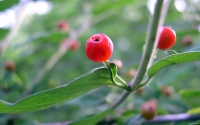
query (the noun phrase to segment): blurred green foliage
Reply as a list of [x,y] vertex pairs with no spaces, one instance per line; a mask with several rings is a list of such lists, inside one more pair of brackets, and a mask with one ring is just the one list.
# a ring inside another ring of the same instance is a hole
[[[27,14],[10,45],[0,59],[0,99],[5,100],[10,102],[14,102],[22,98],[25,91],[32,84],[36,77],[42,70],[45,64],[58,49],[64,39],[68,38],[72,33],[76,33],[80,27],[85,25],[84,21],[91,17],[90,27],[85,30],[77,40],[80,42],[80,48],[76,51],[67,51],[65,55],[57,62],[53,68],[44,75],[37,85],[32,88],[34,93],[56,87],[67,83],[89,71],[103,64],[91,62],[85,55],[84,50],[86,40],[92,35],[96,33],[103,33],[108,35],[112,40],[115,48],[111,59],[119,59],[123,62],[123,66],[118,74],[124,78],[128,83],[132,79],[125,75],[128,70],[133,68],[137,70],[140,61],[142,56],[143,46],[145,43],[146,35],[150,18],[150,13],[147,6],[147,1],[135,0],[98,0],[94,1],[90,0],[68,0],[64,1],[58,0],[49,0],[48,3],[52,6],[52,10],[48,13],[44,15],[39,15],[35,14],[31,15]],[[200,62],[192,62],[173,66],[163,69],[156,74],[154,79],[146,86],[142,92],[133,94],[114,112],[107,117],[113,119],[120,125],[128,118],[139,113],[141,104],[152,97],[158,99],[158,114],[184,113],[193,108],[198,108],[200,103],[196,99],[188,101],[179,95],[179,91],[183,89],[199,89],[200,77]],[[68,102],[60,104],[54,107],[40,111],[15,115],[0,114],[0,124],[7,125],[11,123],[18,125],[29,125],[43,123],[50,123],[76,120],[104,110],[119,96],[122,90],[110,87],[102,87],[79,97]],[[175,1],[172,0],[164,25],[170,26],[176,31],[177,41],[175,45],[172,49],[180,53],[185,51],[200,50],[200,36],[199,29],[200,1],[196,3],[192,1],[186,1],[186,8],[184,12],[179,12],[174,5]],[[57,24],[61,19],[70,24],[70,32],[62,32],[57,28]],[[16,62],[16,70],[12,72],[5,71],[5,63],[10,60]],[[5,0],[0,2],[0,11],[7,9],[17,2]],[[165,96],[160,89],[163,86],[171,86],[174,90],[171,96]],[[189,46],[182,46],[182,37],[189,36],[192,38],[193,44]],[[0,29],[0,41],[3,41],[6,36],[9,32],[9,29]],[[168,56],[163,51],[158,50],[156,61]],[[187,122],[182,124],[189,124]]]

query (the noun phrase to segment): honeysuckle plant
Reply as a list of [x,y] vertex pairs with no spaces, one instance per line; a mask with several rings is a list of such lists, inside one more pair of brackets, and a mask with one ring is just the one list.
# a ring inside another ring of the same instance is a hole
[[[137,90],[143,88],[147,85],[151,85],[151,81],[156,75],[160,71],[170,66],[175,65],[182,64],[180,63],[199,61],[200,59],[200,51],[189,51],[181,53],[178,53],[172,50],[169,50],[175,43],[177,37],[173,28],[163,27],[166,14],[170,3],[164,3],[164,0],[157,0],[155,5],[154,12],[149,23],[145,45],[145,48],[141,56],[142,58],[139,64],[136,75],[130,82],[126,82],[118,73],[117,66],[113,63],[108,60],[114,52],[114,47],[112,42],[110,38],[106,35],[101,33],[91,36],[85,43],[85,52],[89,59],[94,62],[103,62],[102,66],[94,69],[76,78],[70,82],[64,85],[60,86],[47,90],[32,94],[30,93],[32,85],[25,93],[25,97],[20,99],[14,103],[4,100],[0,100],[0,114],[19,114],[27,112],[32,112],[49,108],[59,104],[63,103],[86,93],[95,89],[105,86],[115,87],[124,90],[121,94],[115,101],[111,103],[109,108],[90,117],[82,119],[68,123],[70,125],[94,125],[116,109],[120,104],[124,102],[129,95],[134,93]],[[39,77],[37,77],[33,83],[33,85],[37,84],[41,77],[52,68],[55,63],[47,63],[44,69],[39,73]],[[49,61],[54,60],[58,61],[61,56],[65,54],[69,47],[64,48],[60,47],[57,53],[56,52]],[[155,61],[154,60],[156,56],[158,48],[166,52],[167,54],[165,58]],[[200,94],[200,91],[194,90],[195,91],[190,90],[190,91],[185,90],[181,92],[181,96],[191,96],[195,94]],[[143,114],[138,116],[143,119],[145,109],[141,109],[142,113]],[[134,123],[138,118],[134,120],[125,121],[129,124]],[[149,121],[155,117],[155,111],[152,117],[147,117]],[[73,33],[70,37],[74,38]]]

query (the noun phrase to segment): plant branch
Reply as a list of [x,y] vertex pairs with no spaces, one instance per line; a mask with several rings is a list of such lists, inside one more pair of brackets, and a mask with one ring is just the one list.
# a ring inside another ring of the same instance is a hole
[[0,55],[1,57],[6,50],[12,41],[12,40],[17,32],[19,28],[22,23],[23,19],[25,18],[27,6],[26,4],[22,4],[22,7],[19,7],[18,13],[15,15],[17,15],[15,24],[11,29],[8,34],[5,38],[0,45]]
[[179,114],[165,115],[156,116],[153,120],[150,121],[146,120],[143,121],[144,124],[156,123],[160,123],[175,122],[186,121],[199,120],[200,118],[200,114],[193,115],[182,113],[184,114]]
[[124,91],[123,92],[120,96],[121,97],[117,98],[117,101],[116,99],[115,103],[112,104],[111,107],[112,108],[114,109],[115,108],[119,105],[129,96],[131,92],[130,92],[126,90]]
[[[144,77],[148,66],[150,61],[151,61],[151,58],[155,58],[152,56],[154,56],[156,49],[157,40],[159,35],[157,31],[158,31],[158,28],[162,25],[166,14],[165,14],[161,16],[161,12],[167,12],[168,6],[169,4],[165,6],[164,10],[162,11],[163,4],[164,0],[157,0],[154,11],[154,14],[152,20],[149,25],[150,25],[146,42],[146,47],[142,57],[142,59],[137,73],[133,80],[130,83],[130,84],[132,91],[136,90],[142,81],[143,77]],[[115,101],[113,105],[111,105],[111,108],[115,108],[116,107],[120,104],[127,98],[130,93],[131,92],[125,91],[124,91],[120,97]]]
[[157,41],[159,35],[158,32],[157,32],[160,25],[159,21],[160,21],[162,7],[164,0],[157,0],[157,2],[155,6],[154,13],[151,25],[150,25],[147,37],[146,44],[146,48],[143,54],[141,62],[137,73],[133,80],[131,81],[130,86],[131,84],[131,89],[134,91],[142,81],[143,77],[144,77],[149,63],[153,57],[156,49]]

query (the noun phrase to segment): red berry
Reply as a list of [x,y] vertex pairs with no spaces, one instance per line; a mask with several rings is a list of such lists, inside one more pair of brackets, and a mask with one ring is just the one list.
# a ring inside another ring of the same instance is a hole
[[154,99],[152,99],[144,103],[143,104],[141,108],[141,116],[146,119],[149,120],[153,119],[156,115],[157,113],[157,108],[156,110],[157,105],[157,101]]
[[175,31],[168,27],[163,26],[160,31],[160,36],[157,47],[162,50],[168,50],[169,49],[175,44],[176,40],[176,36]]
[[188,46],[192,45],[193,42],[192,37],[188,36],[185,36],[184,38],[183,36],[182,43],[183,46]]
[[113,44],[111,40],[107,35],[103,34],[96,34],[92,36],[87,40],[85,48],[85,51],[87,56],[91,61],[98,62],[103,62],[109,59],[111,56],[113,52]]
[[7,71],[11,71],[15,70],[16,67],[14,62],[12,61],[8,61],[7,63],[6,61],[5,68]]
[[75,41],[74,41],[71,43],[70,50],[76,51],[74,50],[78,50],[80,45],[79,46],[79,42]]
[[170,85],[170,87],[164,86],[163,85],[160,89],[163,95],[167,97],[170,97],[173,93],[173,89]]
[[69,31],[70,27],[70,25],[66,22],[62,20],[60,20],[57,24],[57,28],[62,31]]
[[79,49],[80,46],[78,41],[74,39],[65,39],[62,43],[62,47],[67,48],[68,49],[69,47],[69,49],[74,51],[78,49]]
[[128,78],[133,78],[136,74],[136,70],[134,69],[129,69],[129,70],[125,72],[125,76]]

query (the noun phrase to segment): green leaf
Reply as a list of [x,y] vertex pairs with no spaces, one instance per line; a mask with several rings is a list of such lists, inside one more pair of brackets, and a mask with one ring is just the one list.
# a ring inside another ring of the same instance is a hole
[[127,110],[121,114],[123,115],[121,116],[130,117],[139,113],[137,109],[129,109],[131,110]]
[[3,0],[1,1],[0,2],[0,11],[2,11],[11,7],[16,4],[18,4],[19,0],[11,0],[13,1],[7,0]]
[[94,125],[105,117],[107,116],[105,115],[108,115],[112,110],[113,109],[108,109],[104,111],[99,114],[93,116],[79,121],[68,124],[70,125]]
[[113,2],[115,1],[110,1],[97,4],[97,6],[95,6],[93,12],[95,15],[99,14],[103,12],[109,12],[107,11],[112,10],[120,7],[124,5],[129,5],[127,4],[133,3],[133,0],[129,0],[123,1],[125,0],[120,0],[118,1],[117,1]]
[[200,96],[200,90],[190,89],[188,90],[181,90],[179,93],[185,102],[186,103],[188,103],[186,104],[192,107],[198,107],[199,105],[200,104],[196,102],[199,102]]
[[196,97],[194,98],[199,97],[200,99],[200,90],[191,89],[193,90],[189,89],[191,90],[182,90],[181,89],[180,94],[183,98],[187,98]]
[[7,113],[11,114],[14,113],[18,113],[34,111],[48,108],[62,102],[69,100],[78,96],[89,91],[105,85],[113,85],[110,79],[110,75],[108,70],[109,69],[100,67],[100,68],[95,69],[84,75],[76,79],[68,84],[52,89],[46,91],[40,92],[22,99],[19,101],[15,103],[9,103],[2,100],[0,100],[0,113]]
[[186,113],[193,114],[200,114],[200,107],[196,107],[198,108],[193,108],[187,111],[189,112]]
[[106,86],[104,87],[102,87],[98,89],[87,93],[74,99],[69,101],[68,104],[77,105],[81,107],[89,107],[104,103],[106,103],[105,98],[111,91],[111,88]]
[[171,66],[177,64],[188,62],[196,61],[200,60],[200,52],[188,52],[184,53],[180,53],[173,55],[171,55],[153,64],[149,69],[147,73],[149,77],[150,78],[154,76],[157,72],[166,67]]
[[0,38],[2,41],[5,36],[9,31],[8,29],[1,29],[0,27]]

